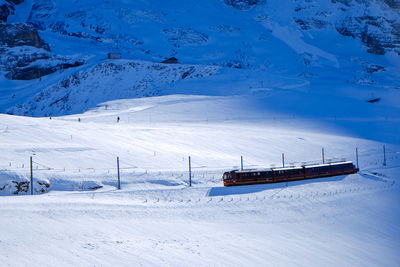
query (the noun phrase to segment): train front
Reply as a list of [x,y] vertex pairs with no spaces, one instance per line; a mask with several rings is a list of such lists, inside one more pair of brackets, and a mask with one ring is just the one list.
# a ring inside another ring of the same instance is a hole
[[231,171],[229,172],[225,172],[223,175],[223,180],[224,186],[230,186],[234,185],[234,180],[236,176],[235,175],[235,171]]

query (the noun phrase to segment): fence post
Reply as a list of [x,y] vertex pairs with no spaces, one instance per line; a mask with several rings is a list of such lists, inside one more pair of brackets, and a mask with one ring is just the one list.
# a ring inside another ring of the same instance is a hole
[[31,195],[33,195],[33,167],[32,160],[32,156],[30,156],[30,182],[31,188],[30,186],[31,191]]
[[386,166],[386,156],[385,145],[383,145],[383,155],[384,157],[383,166]]
[[189,187],[191,187],[191,158],[189,155]]
[[117,157],[117,167],[118,181],[117,186],[119,191],[121,189],[120,184],[120,174],[119,161],[119,157]]
[[322,162],[324,165],[325,161],[324,152],[324,148],[322,148]]
[[243,171],[243,156],[241,156],[241,171]]
[[282,153],[282,160],[283,167],[284,169],[285,165],[284,153]]
[[358,149],[356,146],[356,159],[357,169],[359,169],[359,165],[358,154]]

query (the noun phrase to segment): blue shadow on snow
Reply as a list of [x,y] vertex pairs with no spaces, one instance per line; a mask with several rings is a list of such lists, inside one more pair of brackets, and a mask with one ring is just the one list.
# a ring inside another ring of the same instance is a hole
[[278,189],[293,186],[308,184],[314,183],[325,182],[339,181],[344,179],[347,175],[343,175],[339,176],[320,178],[310,179],[304,180],[276,183],[271,184],[249,185],[238,186],[224,187],[213,187],[208,191],[207,196],[213,197],[217,196],[236,195],[254,193],[272,189]]

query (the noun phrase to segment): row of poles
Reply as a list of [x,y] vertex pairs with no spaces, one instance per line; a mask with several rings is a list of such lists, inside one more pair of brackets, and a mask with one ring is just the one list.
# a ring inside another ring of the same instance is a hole
[[[322,153],[322,164],[325,164],[325,150],[323,147],[321,151]],[[358,151],[358,148],[356,148],[356,167],[359,169]],[[383,147],[384,158],[383,165],[386,166],[386,161],[385,148],[385,144]],[[284,169],[285,165],[285,156],[283,152],[282,154],[282,166]],[[242,168],[241,168],[243,171],[243,158],[242,161]]]
[[[31,155],[30,160],[30,192],[32,196],[33,194],[33,160]],[[119,190],[121,189],[120,174],[120,161],[118,156],[117,159],[117,189]],[[191,187],[192,185],[192,169],[191,158],[189,155],[188,160],[189,158],[188,165],[189,163],[188,182],[188,186]],[[386,152],[385,145],[383,145],[383,166],[386,166]],[[326,149],[322,148],[322,162],[324,165],[325,161],[325,150]],[[358,148],[356,148],[356,165],[359,170],[358,152]],[[282,153],[282,167],[285,167],[285,155],[286,154]],[[243,170],[244,168],[243,160],[243,156],[241,156],[241,165],[240,169]]]

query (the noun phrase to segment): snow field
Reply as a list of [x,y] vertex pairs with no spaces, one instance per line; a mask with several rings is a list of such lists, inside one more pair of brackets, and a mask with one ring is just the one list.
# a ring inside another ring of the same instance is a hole
[[[51,118],[34,118],[0,115],[2,148],[0,169],[29,178],[29,156],[34,157],[34,179],[47,180],[51,183],[48,193],[32,196],[22,195],[1,197],[0,214],[0,260],[6,266],[68,266],[72,265],[87,266],[160,266],[321,266],[351,265],[356,266],[396,266],[400,261],[397,253],[400,237],[398,204],[399,198],[398,180],[400,161],[399,146],[395,143],[386,143],[387,165],[383,166],[383,143],[352,136],[353,128],[342,128],[340,122],[324,118],[272,113],[244,98],[170,95],[163,97],[110,102],[83,114]],[[240,166],[240,156],[244,155],[244,168],[281,166],[281,153],[285,153],[285,164],[301,165],[304,161],[321,162],[321,147],[325,148],[325,159],[339,160],[344,158],[355,161],[355,147],[359,148],[359,161],[361,169],[360,174],[277,184],[223,188],[221,177],[223,172]],[[120,157],[122,190],[116,190],[116,156]],[[193,187],[187,187],[188,155],[193,159]],[[104,186],[96,190],[87,190],[96,185]],[[122,119],[116,123],[117,115]],[[238,109],[239,104],[246,106]]]

